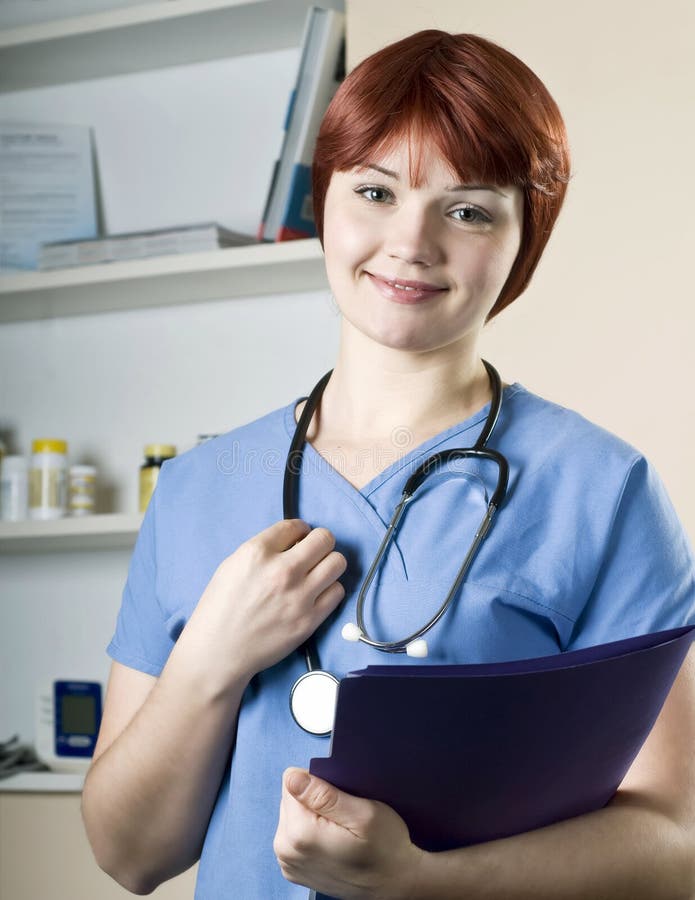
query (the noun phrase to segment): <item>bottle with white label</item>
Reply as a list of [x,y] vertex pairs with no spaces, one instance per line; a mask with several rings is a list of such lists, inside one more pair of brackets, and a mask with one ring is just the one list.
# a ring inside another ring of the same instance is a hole
[[28,465],[26,457],[18,455],[9,455],[4,457],[0,474],[0,518],[4,521],[20,521],[28,518]]
[[69,469],[69,515],[74,516],[82,516],[94,513],[95,509],[96,487],[96,478],[97,472],[96,467],[89,465],[72,465]]
[[42,438],[32,441],[32,457],[29,475],[29,518],[43,520],[60,518],[66,515],[67,509],[67,441],[49,438]]

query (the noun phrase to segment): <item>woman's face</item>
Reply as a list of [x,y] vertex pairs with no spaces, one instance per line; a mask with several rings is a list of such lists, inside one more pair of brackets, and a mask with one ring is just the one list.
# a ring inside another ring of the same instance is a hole
[[404,142],[388,155],[368,161],[364,168],[332,174],[324,206],[324,248],[329,282],[344,318],[364,335],[387,347],[421,352],[433,350],[464,340],[474,343],[507,278],[520,246],[523,216],[523,197],[519,188],[463,184],[439,155],[427,150],[422,153],[423,183],[417,189],[409,183],[409,146]]

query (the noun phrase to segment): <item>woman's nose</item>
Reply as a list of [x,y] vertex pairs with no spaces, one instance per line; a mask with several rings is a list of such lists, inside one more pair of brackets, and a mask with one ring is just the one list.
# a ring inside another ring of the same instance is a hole
[[431,266],[441,261],[442,250],[436,225],[433,221],[431,212],[424,208],[405,204],[389,220],[384,250],[393,258],[402,260],[412,265]]

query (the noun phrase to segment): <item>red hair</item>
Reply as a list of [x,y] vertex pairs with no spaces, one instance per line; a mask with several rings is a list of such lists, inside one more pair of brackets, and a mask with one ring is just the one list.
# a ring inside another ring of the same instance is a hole
[[479,36],[426,29],[386,47],[361,62],[340,85],[323,119],[317,139],[312,170],[312,198],[317,231],[322,244],[324,201],[332,173],[366,164],[405,138],[412,144],[410,180],[416,188],[421,182],[421,166],[417,148],[431,142],[460,179],[520,187],[524,196],[523,228],[519,251],[504,286],[488,318],[492,318],[525,290],[537,265],[563,203],[570,172],[570,159],[565,127],[557,105],[539,78],[514,54]]

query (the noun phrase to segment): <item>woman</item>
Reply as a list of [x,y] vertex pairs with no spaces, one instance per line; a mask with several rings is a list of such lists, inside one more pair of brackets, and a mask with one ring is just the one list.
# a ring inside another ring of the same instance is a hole
[[[404,822],[388,807],[342,793],[298,768],[329,751],[325,739],[304,732],[290,717],[287,694],[306,666],[299,649],[314,634],[322,666],[339,676],[370,664],[404,660],[340,638],[354,614],[355,599],[407,478],[431,452],[475,444],[489,410],[492,383],[477,351],[482,325],[525,290],[560,210],[570,172],[565,130],[557,107],[537,77],[513,55],[478,37],[425,31],[384,49],[358,66],[340,88],[323,122],[314,160],[314,204],[331,286],[342,315],[339,357],[310,423],[300,471],[297,516],[282,521],[283,466],[304,402],[292,403],[166,464],[137,542],[110,653],[114,661],[99,741],[83,795],[84,820],[99,864],[125,886],[142,894],[201,858],[196,897],[307,897],[306,885],[337,897],[650,897],[687,897],[695,890],[692,862],[695,843],[695,703],[692,659],[684,665],[655,727],[612,803],[601,811],[524,835],[440,854],[425,853],[411,843]],[[695,622],[693,555],[657,476],[636,450],[570,412],[507,383],[491,444],[511,465],[507,497],[450,610],[428,636],[430,662],[483,662],[545,655]],[[365,625],[381,640],[413,633],[434,614],[449,587],[490,493],[490,472],[485,461],[424,486],[405,517],[371,594]]]

